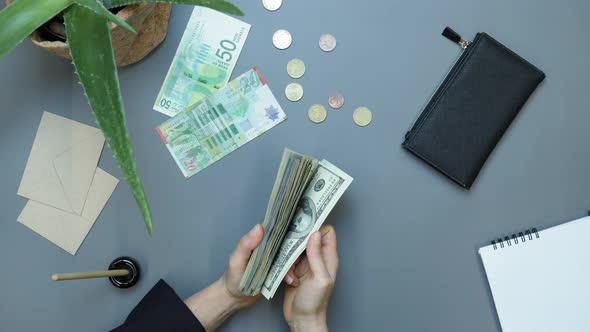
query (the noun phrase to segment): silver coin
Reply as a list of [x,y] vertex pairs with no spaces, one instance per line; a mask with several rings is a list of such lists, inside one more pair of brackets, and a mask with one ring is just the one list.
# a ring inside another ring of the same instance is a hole
[[290,77],[297,79],[297,78],[301,78],[304,74],[306,69],[305,64],[302,60],[298,59],[293,59],[288,62],[287,67],[287,71]]
[[354,111],[353,116],[353,120],[357,125],[362,127],[366,126],[371,123],[372,119],[372,112],[366,107],[359,107]]
[[289,83],[285,89],[285,94],[288,100],[295,102],[301,100],[303,96],[304,91],[302,85],[298,83]]
[[289,48],[292,43],[292,37],[288,30],[280,29],[275,32],[272,39],[275,47],[282,50]]
[[282,5],[282,0],[262,0],[263,7],[267,10],[270,11],[275,11],[279,9]]
[[324,106],[320,104],[314,104],[309,108],[308,112],[308,116],[311,121],[315,123],[319,123],[324,122],[327,116],[327,112]]
[[334,92],[329,95],[328,103],[333,109],[337,109],[341,108],[344,104],[344,97],[342,93],[338,92]]
[[336,38],[331,34],[324,34],[320,36],[319,45],[322,50],[326,52],[330,52],[333,51],[336,47],[337,41],[336,43]]

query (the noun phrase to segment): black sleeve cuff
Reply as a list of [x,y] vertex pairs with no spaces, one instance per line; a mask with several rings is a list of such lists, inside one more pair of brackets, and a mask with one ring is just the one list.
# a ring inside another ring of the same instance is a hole
[[165,332],[206,331],[198,320],[170,286],[165,281],[161,279],[144,297],[128,316],[124,324],[119,327],[111,331],[113,332]]

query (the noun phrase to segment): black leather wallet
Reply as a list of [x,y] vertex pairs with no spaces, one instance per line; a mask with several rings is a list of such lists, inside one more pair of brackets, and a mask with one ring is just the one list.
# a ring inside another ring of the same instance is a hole
[[484,163],[526,101],[545,77],[544,73],[485,33],[478,33],[472,43],[467,41],[451,29],[446,27],[443,35],[461,46],[464,51],[443,81],[405,137],[403,147],[466,189],[471,187]]

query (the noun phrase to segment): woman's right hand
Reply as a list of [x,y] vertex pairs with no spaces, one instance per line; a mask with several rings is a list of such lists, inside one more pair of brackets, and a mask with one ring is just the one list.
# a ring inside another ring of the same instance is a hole
[[299,259],[291,268],[285,278],[287,284],[283,308],[286,321],[292,331],[307,331],[312,332],[327,331],[327,310],[331,294],[335,283],[338,266],[337,244],[335,231],[332,226],[324,225],[319,231],[312,234],[307,244],[306,255]]

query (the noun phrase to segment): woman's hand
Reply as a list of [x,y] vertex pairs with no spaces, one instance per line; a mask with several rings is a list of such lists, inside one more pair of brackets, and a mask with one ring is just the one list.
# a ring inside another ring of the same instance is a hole
[[307,244],[306,255],[293,265],[285,277],[286,287],[283,310],[285,318],[292,331],[304,331],[308,332],[327,331],[327,310],[331,294],[335,283],[338,266],[337,244],[335,231],[332,226],[323,225],[318,232],[312,234]]
[[253,250],[259,245],[263,238],[264,229],[259,223],[251,230],[247,234],[242,237],[234,251],[230,257],[226,271],[222,277],[205,289],[194,295],[185,301],[186,304],[207,331],[214,331],[228,318],[236,311],[245,307],[253,305],[261,296],[252,297],[243,295],[239,288],[240,281],[244,273],[250,256]]
[[261,296],[247,296],[242,294],[239,285],[247,266],[251,254],[259,245],[263,238],[264,230],[261,224],[257,224],[251,231],[242,237],[234,251],[230,257],[227,268],[221,279],[221,281],[227,294],[235,300],[242,308],[253,305]]

